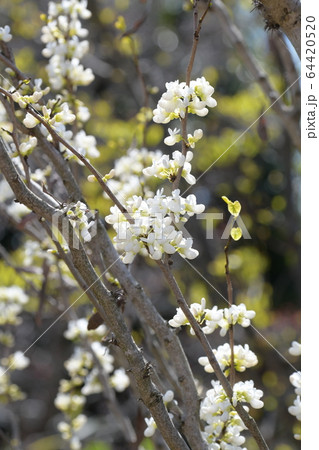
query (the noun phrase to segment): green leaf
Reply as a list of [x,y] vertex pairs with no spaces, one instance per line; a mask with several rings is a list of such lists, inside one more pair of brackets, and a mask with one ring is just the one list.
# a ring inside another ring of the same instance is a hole
[[238,216],[241,210],[241,206],[240,202],[236,200],[235,202],[231,202],[228,206],[228,209],[230,213],[231,214],[235,217],[239,217]]
[[234,217],[238,217],[239,214],[241,210],[241,206],[240,202],[236,200],[235,202],[230,201],[226,196],[222,196],[222,199],[226,202],[228,206],[228,210],[232,216],[233,215]]
[[233,203],[225,196],[220,197],[228,204]]
[[239,240],[242,236],[242,231],[240,227],[236,227],[235,229],[235,227],[231,229],[231,236],[235,241]]
[[118,16],[116,22],[114,24],[115,28],[116,28],[121,31],[124,32],[126,31],[126,24],[125,19],[122,15]]

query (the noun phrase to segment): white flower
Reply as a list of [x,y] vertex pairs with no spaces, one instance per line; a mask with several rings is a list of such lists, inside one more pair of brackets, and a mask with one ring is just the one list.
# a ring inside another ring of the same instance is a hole
[[231,404],[226,394],[219,381],[212,381],[213,388],[207,391],[205,397],[202,401],[200,407],[200,417],[204,422],[205,426],[203,436],[208,443],[210,449],[228,449],[245,450],[240,447],[245,441],[245,437],[240,434],[246,428],[234,408]]
[[58,393],[57,397],[55,399],[54,403],[56,407],[57,408],[63,411],[67,410],[68,409],[71,402],[71,396],[70,394],[62,393]]
[[288,409],[289,413],[293,415],[300,421],[301,421],[301,399],[299,395],[298,395],[294,401],[294,405],[289,407]]
[[256,313],[252,310],[247,310],[245,304],[242,303],[238,305],[233,305],[229,308],[225,308],[223,314],[224,316],[219,323],[220,329],[221,327],[220,334],[221,336],[225,336],[231,324],[234,325],[237,323],[244,327],[248,327],[250,324],[250,320],[255,317]]
[[81,389],[81,393],[86,396],[97,393],[103,392],[103,387],[100,381],[99,376],[99,372],[97,368],[93,368],[90,373],[86,377],[84,386]]
[[108,348],[104,346],[99,342],[96,341],[91,344],[91,347],[101,364],[106,373],[111,373],[113,370],[113,366],[114,358],[109,352]]
[[85,70],[83,66],[80,62],[78,58],[73,58],[72,60],[66,63],[66,76],[71,80],[74,85],[79,86],[85,86],[91,83],[94,79],[94,75],[91,68],[86,68]]
[[94,335],[102,337],[106,334],[106,328],[105,324],[100,325],[97,329],[93,330],[87,330],[88,321],[84,318],[73,320],[69,320],[68,325],[68,329],[64,332],[64,336],[66,339],[73,340],[79,337],[85,337]]
[[15,303],[23,305],[27,303],[29,301],[29,297],[25,293],[21,287],[17,286],[12,286],[8,287],[0,286],[0,299],[1,303],[14,304]]
[[296,356],[300,356],[301,354],[301,344],[296,341],[293,341],[290,348],[288,350],[290,354]]
[[99,157],[100,153],[96,146],[97,146],[96,138],[95,137],[91,135],[87,135],[84,130],[80,130],[74,137],[74,145],[78,152],[82,154],[84,156],[86,156],[94,158]]
[[208,112],[207,106],[212,108],[216,106],[217,104],[216,100],[211,97],[214,92],[214,89],[205,78],[206,77],[202,77],[190,82],[190,87],[194,93],[189,108],[189,112],[202,116],[206,115]]
[[180,118],[184,118],[187,110],[189,113],[196,114],[200,116],[205,116],[208,112],[207,106],[209,107],[213,107],[217,105],[216,100],[211,97],[214,91],[213,87],[209,84],[205,78],[201,77],[191,81],[188,87],[185,82],[180,82],[177,80],[173,82],[166,83],[166,91],[162,96],[153,112],[153,120],[157,123],[167,123],[174,119]]
[[173,146],[174,145],[182,139],[182,136],[179,134],[180,130],[176,128],[173,130],[169,128],[168,127],[169,136],[164,139],[164,143],[169,146]]
[[86,375],[88,372],[88,368],[91,368],[93,363],[93,358],[92,354],[86,351],[80,347],[76,347],[71,357],[66,361],[65,361],[64,365],[68,372],[71,377]]
[[243,382],[241,381],[236,383],[233,387],[233,396],[232,401],[234,406],[236,406],[238,401],[245,402],[249,403],[253,408],[258,409],[262,408],[264,404],[260,399],[263,395],[262,391],[254,387],[254,382],[251,380]]
[[[237,345],[234,346],[234,366],[236,371],[243,372],[247,368],[255,366],[258,362],[256,355],[250,350],[248,345],[246,343],[245,346]],[[213,350],[216,358],[220,366],[223,371],[225,370],[225,374],[228,375],[231,364],[231,349],[229,344],[225,342],[225,344],[218,347],[218,348]],[[198,361],[200,365],[204,366],[204,370],[209,373],[213,373],[214,371],[207,357],[200,357]]]
[[205,309],[205,326],[203,327],[203,331],[205,334],[209,334],[213,332],[218,326],[219,322],[222,320],[223,316],[223,310],[217,308],[216,304],[212,309]]
[[295,372],[291,375],[290,375],[289,379],[291,383],[295,388],[295,392],[297,395],[301,395],[301,372]]
[[188,215],[188,216],[192,216],[195,214],[200,214],[205,210],[205,206],[202,204],[197,204],[197,200],[195,195],[193,194],[189,194],[185,200],[185,209]]
[[127,154],[116,160],[114,168],[114,175],[112,180],[108,182],[111,190],[121,198],[127,200],[135,195],[139,196],[143,194],[146,199],[154,196],[154,193],[152,192],[147,184],[145,177],[142,171],[145,167],[151,165],[153,161],[160,159],[162,154],[158,149],[154,152],[144,148],[140,149],[133,148],[133,149],[128,150]]
[[[69,218],[70,223],[77,232],[77,234],[80,233],[82,237],[85,242],[89,242],[92,237],[89,230],[96,225],[95,219],[94,218],[94,214],[92,214],[85,204],[79,201],[75,204],[71,204],[65,207],[63,210]],[[89,223],[89,219],[94,219],[92,220]]]
[[192,248],[193,240],[190,238],[185,238],[182,231],[177,231],[174,225],[180,221],[184,222],[188,219],[187,214],[190,216],[204,210],[204,205],[196,205],[196,199],[190,196],[185,199],[179,195],[180,191],[176,189],[172,195],[165,197],[162,190],[158,190],[154,197],[145,200],[140,196],[134,196],[127,201],[126,208],[129,212],[130,217],[135,223],[130,223],[126,214],[122,213],[117,206],[113,206],[110,210],[111,214],[105,217],[106,222],[112,225],[118,235],[114,238],[115,246],[119,252],[123,252],[122,256],[124,263],[131,263],[137,253],[147,252],[151,258],[157,260],[161,258],[164,253],[171,254],[178,252],[182,257],[191,259],[197,256],[198,252]]
[[185,157],[180,151],[176,151],[172,153],[173,159],[169,159],[169,155],[164,155],[158,160],[153,161],[152,166],[144,169],[143,170],[144,175],[150,176],[154,176],[161,179],[167,179],[172,182],[175,180],[179,169],[183,167],[182,173],[182,177],[190,184],[195,184],[196,180],[194,176],[190,174],[191,168],[191,164],[189,163],[193,157],[193,153],[190,151],[188,151]]
[[60,122],[64,124],[68,124],[74,122],[74,121],[76,118],[75,114],[72,113],[67,102],[65,102],[59,107],[59,111],[56,115],[55,113],[54,120],[56,122]]
[[29,113],[27,113],[25,119],[24,117],[23,124],[28,128],[33,128],[38,124],[40,123],[38,119],[37,119],[32,115]]
[[184,82],[180,83],[178,80],[174,82],[169,82],[165,85],[167,90],[162,96],[158,103],[157,108],[153,112],[154,117],[153,118],[154,122],[159,123],[168,123],[170,120],[181,117],[181,118],[185,117],[186,108],[188,105],[188,101],[187,94],[188,88]]
[[30,363],[30,362],[29,358],[25,357],[23,352],[21,351],[16,351],[16,352],[12,354],[7,357],[1,359],[1,364],[7,367],[11,370],[22,370],[27,367]]
[[130,382],[130,380],[125,371],[123,368],[120,368],[115,370],[113,374],[110,378],[110,383],[113,388],[118,392],[122,392],[129,386]]
[[62,438],[67,440],[68,438],[69,440],[72,434],[71,432],[71,428],[70,424],[64,421],[62,421],[58,423],[57,426],[58,431],[62,434]]
[[84,426],[84,425],[87,421],[87,417],[83,414],[79,414],[78,416],[73,419],[72,424],[74,430],[78,430]]
[[164,394],[163,399],[164,404],[166,404],[172,402],[174,398],[174,392],[171,390],[169,390]]
[[203,133],[202,129],[197,129],[194,131],[194,135],[188,134],[188,143],[191,148],[194,148],[196,143],[197,142],[202,138],[203,134]]
[[76,115],[77,119],[81,122],[87,122],[91,116],[90,113],[89,109],[85,106],[81,104],[81,105],[77,107]]
[[19,149],[20,153],[24,156],[26,156],[30,154],[36,146],[37,144],[37,138],[32,136],[27,139],[29,140],[20,144]]
[[7,43],[8,42],[12,39],[12,35],[10,33],[10,27],[7,25],[3,26],[5,27],[0,27],[0,40],[1,40]]
[[151,418],[145,418],[145,420],[147,427],[144,431],[144,435],[145,437],[149,437],[153,436],[157,428],[157,426],[153,418],[154,417],[149,417]]
[[[206,302],[205,298],[201,298],[201,303],[192,303],[190,306],[190,311],[197,321],[198,323],[202,323],[204,316],[205,318],[205,310]],[[182,308],[177,308],[176,313],[173,318],[168,322],[171,326],[176,328],[185,325],[190,325],[190,324],[187,318],[181,309]],[[191,327],[191,334],[195,334],[193,329]]]
[[171,318],[168,323],[169,323],[170,326],[175,328],[188,324],[188,320],[185,315],[181,309],[182,308],[177,308],[177,312],[174,316],[172,320]]
[[193,259],[197,257],[199,253],[197,250],[192,248],[193,243],[193,239],[191,238],[182,238],[182,239],[178,241],[177,248],[178,253],[183,257],[187,259]]
[[31,212],[31,210],[24,205],[19,203],[12,203],[6,207],[6,211],[8,215],[17,221],[19,221],[21,218],[25,216]]
[[73,435],[70,440],[69,442],[70,448],[70,450],[81,450],[81,443],[79,437],[75,435]]

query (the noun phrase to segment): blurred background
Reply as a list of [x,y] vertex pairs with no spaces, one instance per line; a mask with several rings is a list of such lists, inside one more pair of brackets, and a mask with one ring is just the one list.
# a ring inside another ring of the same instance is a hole
[[[241,217],[251,237],[230,244],[230,269],[236,303],[244,302],[248,309],[255,309],[254,328],[236,331],[235,342],[247,342],[259,359],[258,367],[245,372],[242,379],[253,378],[257,387],[264,390],[265,407],[254,414],[272,450],[295,450],[301,446],[292,436],[296,421],[286,410],[293,403],[294,393],[288,377],[294,370],[290,363],[299,370],[299,359],[287,354],[291,341],[300,339],[300,153],[285,130],[280,119],[272,108],[259,117],[271,104],[235,50],[214,11],[209,11],[204,22],[191,78],[203,76],[214,86],[218,105],[204,118],[190,117],[189,129],[203,128],[204,138],[197,144],[192,163],[193,173],[200,181],[186,193],[195,193],[199,203],[206,204],[206,212],[224,213],[224,220],[214,220],[213,239],[206,239],[207,221],[191,219],[187,226],[201,255],[189,264],[180,258],[174,258],[174,271],[188,302],[196,302],[205,297],[209,306],[226,307],[227,289],[225,277],[225,240],[221,238],[230,217],[221,196],[240,201],[242,208]],[[154,109],[168,81],[184,80],[193,38],[193,17],[187,1],[89,0],[92,17],[83,24],[89,31],[90,52],[83,60],[84,66],[92,68],[96,78],[91,85],[79,90],[78,97],[90,108],[91,116],[85,131],[96,136],[101,156],[93,162],[101,173],[107,173],[114,165],[114,161],[125,154],[129,148],[161,149],[166,154],[169,149],[163,143],[168,127],[151,122],[145,112],[147,107]],[[72,352],[72,345],[62,337],[68,321],[65,316],[27,352],[32,364],[27,369],[16,374],[14,380],[26,394],[26,399],[13,404],[12,408],[18,416],[22,439],[27,450],[64,448],[55,429],[59,413],[53,404],[60,378],[66,376],[63,364]],[[248,50],[259,62],[276,91],[282,94],[299,75],[299,60],[289,42],[277,31],[265,31],[263,22],[249,0],[224,0],[230,15],[241,31]],[[47,62],[42,54],[40,13],[47,13],[48,1],[16,0],[2,0],[0,6],[0,26],[10,25],[14,37],[11,43],[19,69],[32,77],[47,79],[45,68]],[[24,288],[33,299],[28,312],[23,313],[23,322],[17,330],[16,347],[22,350],[41,334],[59,313],[49,302],[43,306],[41,326],[33,319],[39,300],[26,282],[0,258],[1,285],[15,284]],[[153,262],[137,256],[132,271],[165,319],[171,319],[177,306]],[[110,204],[102,195],[98,184],[86,182],[86,169],[80,168],[78,175],[89,206],[98,209],[102,217],[109,212]],[[22,233],[12,227],[3,213],[0,228],[0,243],[14,257],[18,258],[25,239]],[[195,373],[199,380],[209,387],[210,378],[197,363],[197,357],[203,355],[197,342],[183,329],[180,334]],[[103,426],[104,433],[112,434],[105,420],[109,413],[105,401],[93,395],[85,412]],[[300,87],[297,83],[282,96],[283,104],[295,106],[298,114]],[[82,448],[102,450],[125,447],[108,446],[106,436],[88,443]],[[114,25],[121,14],[125,18],[128,30],[136,31],[124,38]],[[130,318],[137,342],[143,343],[138,319],[131,310]],[[61,293],[58,286],[52,282],[46,290],[59,303]],[[131,409],[128,394],[118,394],[123,408]],[[78,309],[85,314],[91,309],[84,298]],[[214,347],[223,342],[215,333],[210,338]],[[148,92],[146,97],[141,79],[137,72],[137,63]],[[4,431],[8,425],[0,415],[0,426]],[[79,291],[71,290],[70,300],[79,296]],[[249,438],[246,445],[249,450],[256,448]],[[181,192],[189,186],[181,184]]]

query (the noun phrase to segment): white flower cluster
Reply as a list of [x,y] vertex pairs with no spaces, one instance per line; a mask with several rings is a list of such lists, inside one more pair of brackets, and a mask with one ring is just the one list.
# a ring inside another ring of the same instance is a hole
[[12,98],[15,102],[19,104],[20,108],[26,108],[30,104],[38,105],[38,104],[43,97],[49,93],[50,89],[49,86],[43,89],[41,88],[43,80],[40,78],[34,80],[34,84],[32,89],[32,93],[30,93],[30,88],[29,83],[22,83],[19,88],[19,90],[12,91]]
[[[208,444],[210,449],[215,450],[233,449],[234,450],[248,450],[241,446],[245,443],[245,437],[240,434],[246,428],[241,419],[232,405],[219,381],[211,381],[213,388],[207,391],[205,397],[202,401],[200,407],[200,417],[206,424],[203,432],[203,436]],[[247,381],[245,382],[239,382],[234,385],[232,402],[235,406],[238,401],[247,403],[256,408],[260,408],[264,405],[260,399],[264,393],[254,387],[253,381]],[[244,409],[249,410],[245,404]]]
[[69,441],[69,446],[70,450],[80,450],[82,447],[80,439],[77,433],[87,422],[87,418],[84,414],[80,414],[72,420],[71,423],[65,422],[67,421],[62,421],[58,423],[57,427],[61,435],[64,440]]
[[[67,130],[66,125],[72,124],[77,119],[79,125],[81,121],[78,117],[87,117],[87,115],[80,116],[72,112],[68,103],[62,101],[61,95],[56,98],[48,100],[47,105],[39,106],[41,105],[34,105],[45,121],[63,138],[71,143],[82,156],[88,156],[94,158],[98,157],[100,154],[96,147],[96,141],[95,136],[87,135],[83,129],[79,131],[74,135],[71,130]],[[39,120],[30,113],[28,111],[22,123],[28,128],[33,128],[39,124]],[[61,144],[61,149],[67,159],[74,159],[76,158],[70,150]],[[42,123],[40,128],[43,135],[45,135],[49,141],[52,141],[52,137]],[[27,96],[23,96],[23,102],[27,101]],[[87,108],[82,105],[81,108],[87,110]],[[79,164],[83,164],[82,162],[77,159]],[[18,97],[16,97],[18,102],[20,101]]]
[[[216,328],[220,327],[220,335],[225,336],[231,324],[234,325],[237,323],[243,327],[248,327],[250,324],[250,320],[255,317],[255,311],[251,310],[247,310],[245,304],[233,305],[229,308],[219,309],[215,306],[210,309],[206,308],[206,302],[205,298],[201,298],[201,303],[192,303],[189,308],[199,324],[203,325],[203,332],[206,334],[211,334]],[[183,325],[190,325],[188,320],[181,309],[177,307],[177,311],[172,320],[169,320],[169,324],[173,327],[179,327]],[[193,329],[191,327],[190,333],[194,335]]]
[[143,196],[144,198],[153,197],[154,193],[147,184],[147,180],[143,172],[143,170],[154,162],[159,160],[163,154],[160,150],[150,151],[145,148],[139,149],[136,148],[128,150],[127,154],[116,160],[112,174],[112,178],[108,182],[110,189],[117,195],[119,195],[120,200],[126,201],[127,200],[135,195]]
[[[63,138],[68,141],[84,156],[95,158],[99,156],[95,136],[87,135],[83,129],[83,124],[90,118],[90,113],[83,103],[74,97],[74,93],[79,85],[89,84],[94,78],[91,69],[84,69],[79,60],[88,51],[88,41],[80,41],[80,38],[87,36],[87,30],[82,28],[79,18],[85,19],[92,15],[87,8],[87,1],[79,0],[64,0],[59,3],[50,2],[47,23],[42,30],[42,40],[46,43],[46,47],[43,51],[44,55],[51,58],[47,68],[50,83],[53,88],[58,90],[67,87],[62,93],[44,103],[44,97],[50,91],[50,87],[42,88],[42,78],[34,79],[33,84],[26,80],[21,83],[18,89],[10,90],[13,100],[22,108],[32,105],[33,109],[38,112],[47,123]],[[23,156],[29,155],[36,146],[36,139],[32,136],[28,141],[21,144],[19,150]],[[27,128],[32,128],[39,124],[39,120],[28,112],[23,122]],[[67,159],[76,158],[70,150],[61,145],[61,150]],[[52,142],[52,138],[47,129],[41,124],[40,128],[43,134]],[[77,133],[67,129],[67,125],[76,122]],[[6,36],[10,29],[6,25],[0,32]]]
[[[11,382],[10,374],[7,366],[0,365],[0,398],[4,399],[11,402],[25,399],[25,394],[20,390],[19,386]],[[20,368],[22,369],[27,366],[27,364]],[[14,369],[20,369],[18,366]]]
[[[197,204],[195,195],[190,195],[185,198],[181,197],[179,189],[174,191],[171,196],[165,196],[162,189],[157,191],[156,195],[152,198],[144,199],[140,196],[134,196],[125,203],[129,216],[123,214],[117,206],[111,207],[111,214],[105,217],[106,222],[113,225],[117,235],[113,240],[118,251],[123,252],[123,262],[127,264],[132,262],[135,256],[146,249],[149,255],[152,259],[159,260],[164,253],[170,254],[179,253],[183,258],[194,259],[199,253],[192,248],[193,240],[190,238],[184,238],[182,231],[177,230],[174,224],[180,222],[186,222],[190,216],[200,213],[204,210],[204,205]],[[130,223],[130,218],[134,221]]]
[[88,323],[86,318],[80,318],[75,320],[70,320],[68,323],[68,329],[64,333],[64,337],[69,340],[75,340],[81,338],[85,338],[87,337],[92,339],[97,338],[95,339],[102,338],[106,333],[106,328],[105,324],[101,324],[97,329],[93,330],[88,330],[87,325]]
[[[295,372],[289,377],[290,383],[294,386],[295,390],[296,397],[293,405],[288,408],[289,413],[295,416],[297,420],[301,421],[301,372]],[[291,347],[289,349],[289,354],[296,356],[301,356],[301,344],[293,340]],[[300,440],[302,436],[299,434],[294,434],[295,439]]]
[[75,341],[79,340],[91,341],[91,348],[92,352],[85,351],[80,347],[76,347],[73,355],[65,364],[66,367],[71,377],[82,376],[86,377],[84,385],[81,390],[82,394],[87,395],[94,392],[102,392],[103,388],[99,379],[99,371],[94,366],[93,352],[105,374],[112,374],[110,377],[110,384],[116,391],[121,392],[129,386],[129,378],[122,367],[114,371],[114,365],[113,367],[114,357],[108,352],[110,351],[95,339],[100,339],[106,334],[107,330],[105,324],[101,324],[98,328],[91,330],[87,330],[87,320],[83,318],[75,320],[68,321],[68,327],[63,336],[69,340]]
[[[25,357],[21,351],[17,351],[1,359],[0,372],[0,398],[5,399],[8,401],[15,401],[24,399],[25,395],[16,384],[11,383],[11,379],[9,371],[18,370],[22,370],[28,366],[30,362],[29,358]],[[9,347],[7,339],[6,342],[2,341],[1,344]],[[9,336],[12,344],[13,346],[14,339],[12,336]]]
[[6,357],[1,359],[1,364],[6,367],[10,368],[10,370],[22,370],[28,366],[30,362],[29,358],[28,358],[24,355],[22,351],[17,351],[12,354]]
[[23,307],[29,300],[29,298],[22,288],[17,286],[12,286],[8,287],[0,286],[0,325],[18,325],[23,321],[19,316],[23,309]]
[[104,324],[93,330],[87,330],[87,320],[83,318],[69,321],[68,328],[63,335],[68,339],[74,341],[84,341],[87,345],[87,350],[78,345],[75,346],[72,356],[65,363],[65,367],[69,375],[70,379],[64,379],[60,381],[59,391],[54,402],[56,407],[64,413],[66,420],[59,423],[58,427],[63,439],[67,440],[71,449],[75,450],[81,447],[79,435],[79,431],[85,424],[87,419],[83,412],[86,396],[103,392],[103,386],[102,379],[108,379],[110,387],[114,388],[117,392],[122,392],[129,386],[130,382],[129,378],[122,367],[114,371],[114,357],[110,354],[109,349],[94,339],[100,339],[106,332],[106,328]]
[[96,225],[95,220],[88,221],[91,219],[94,219],[94,215],[87,207],[83,202],[79,201],[75,204],[68,205],[65,209],[66,214],[72,226],[81,236],[85,242],[91,241],[92,237],[89,230]]
[[33,136],[29,136],[26,140],[19,145],[19,153],[23,156],[29,156],[36,147],[37,145],[37,138]]
[[[262,391],[255,388],[253,381],[248,381],[235,383],[233,387],[233,398],[229,400],[219,381],[212,381],[213,389],[207,391],[206,395],[201,403],[200,412],[200,418],[207,423],[202,433],[210,449],[216,450],[223,449],[229,449],[241,450],[246,439],[240,433],[246,429],[234,407],[240,402],[248,403],[255,408],[263,408],[263,402],[259,399],[264,395]],[[189,308],[193,316],[206,334],[212,333],[216,328],[220,327],[220,333],[223,337],[229,328],[230,324],[234,325],[237,323],[244,327],[249,326],[251,320],[255,315],[255,311],[247,311],[245,304],[233,305],[229,308],[219,309],[215,306],[211,309],[206,309],[206,301],[203,297],[200,303],[192,303]],[[245,345],[235,345],[233,349],[234,361],[234,369],[239,372],[244,372],[247,368],[255,366],[258,362],[257,356],[250,349],[246,343]],[[213,350],[219,366],[227,377],[230,372],[232,354],[230,345],[226,343]],[[181,308],[177,308],[176,315],[168,322],[173,327],[178,327],[190,324]],[[210,363],[208,357],[204,356],[198,360],[206,372],[213,373],[213,368]],[[192,326],[190,330],[191,334],[195,334]],[[243,407],[248,410],[247,406]]]
[[[59,2],[49,2],[48,15],[46,19],[46,24],[42,29],[42,42],[47,45],[43,50],[43,56],[50,58],[49,63],[46,67],[50,84],[54,90],[62,90],[63,98],[59,96],[45,106],[50,112],[49,118],[42,110],[42,114],[49,124],[55,128],[59,135],[72,144],[82,156],[94,158],[99,156],[96,139],[94,136],[85,134],[83,127],[90,117],[89,109],[81,101],[76,99],[74,94],[79,86],[88,85],[93,81],[94,75],[90,68],[84,69],[80,61],[88,51],[89,45],[87,40],[81,40],[87,36],[88,32],[81,24],[81,19],[88,19],[92,14],[87,8],[87,0],[63,0]],[[69,149],[61,144],[61,150],[67,159],[76,159],[77,163],[82,164]],[[36,125],[36,120],[27,115],[25,125],[30,127]],[[66,129],[65,125],[76,121],[77,133]],[[48,135],[48,140],[52,139],[45,128],[41,126],[43,134]],[[67,111],[68,104],[72,105],[72,111]]]
[[[243,346],[241,345],[235,345],[233,350],[234,354],[234,367],[236,371],[240,372],[244,372],[247,368],[252,367],[258,364],[258,360],[256,354],[249,349],[248,343]],[[217,349],[213,349],[216,358],[222,370],[225,371],[225,375],[228,376],[231,363],[231,349],[229,343],[224,343],[226,344],[220,345]],[[209,373],[213,373],[214,371],[207,357],[200,357],[198,361],[200,365],[204,366],[204,370]]]
[[190,173],[191,169],[191,165],[190,162],[193,157],[193,153],[189,150],[185,157],[180,151],[176,151],[172,153],[173,159],[169,159],[169,155],[163,155],[160,159],[154,160],[152,166],[144,169],[143,171],[144,175],[150,176],[154,176],[161,179],[167,179],[172,182],[175,180],[179,169],[182,168],[182,177],[191,185],[195,184],[196,180],[194,176]]
[[0,27],[0,41],[7,42],[11,41],[12,37],[12,36],[10,32],[11,31],[9,26],[7,25],[3,26],[5,27]]
[[[178,226],[179,222],[186,222],[189,216],[204,212],[204,205],[198,204],[195,195],[189,195],[186,199],[180,196],[180,190],[176,189],[168,196],[163,196],[163,190],[158,190],[155,195],[145,187],[144,178],[133,178],[131,174],[136,170],[137,174],[169,181],[174,182],[179,174],[191,185],[196,184],[196,179],[191,173],[191,161],[194,155],[190,150],[184,153],[174,150],[172,157],[156,152],[146,161],[146,150],[139,151],[135,149],[130,152],[128,156],[120,159],[116,164],[113,176],[121,177],[126,171],[129,175],[122,185],[115,180],[109,181],[110,186],[120,194],[122,203],[129,214],[123,214],[118,206],[113,206],[109,215],[105,217],[106,222],[112,225],[116,232],[114,242],[118,251],[122,253],[123,262],[128,264],[132,262],[136,254],[149,255],[152,259],[159,260],[165,254],[179,253],[184,258],[193,259],[198,255],[198,251],[192,248],[193,240],[185,236]],[[216,106],[216,101],[211,97],[214,91],[204,77],[189,82],[189,86],[178,81],[166,84],[167,91],[163,95],[153,113],[153,120],[158,123],[168,123],[171,119],[183,119],[187,112],[203,116],[208,113],[207,106],[211,107]],[[169,130],[170,136],[163,141],[168,145],[173,145],[183,139],[178,129]],[[203,135],[202,130],[196,129],[194,135],[188,134],[187,147],[194,148],[195,144]],[[129,196],[134,191],[139,193]],[[132,157],[137,159],[132,163]],[[132,166],[136,169],[127,166]]]
[[[55,100],[49,100],[47,106],[42,106],[41,111],[42,118],[52,127],[58,132],[60,133],[65,131],[65,125],[74,122],[76,117],[71,111],[67,102],[63,102],[58,108],[55,104]],[[40,121],[30,113],[27,113],[23,123],[27,128],[34,128]],[[52,108],[48,107],[52,103]]]
[[[164,139],[164,143],[169,146],[172,146],[179,142],[183,139],[181,134],[179,134],[180,130],[176,128],[173,130],[169,128],[168,127],[169,136]],[[194,135],[188,134],[187,139],[187,143],[189,147],[194,148],[197,141],[201,139],[203,136],[203,131],[200,129],[198,129],[194,131]]]
[[157,107],[153,112],[154,115],[153,120],[157,123],[167,123],[174,119],[184,118],[187,110],[188,113],[195,114],[202,117],[207,115],[208,111],[207,107],[215,107],[217,104],[216,100],[211,97],[214,92],[214,89],[203,76],[191,81],[189,86],[184,82],[175,81],[166,83],[166,88],[167,90],[162,96],[158,103]]
[[246,305],[242,303],[238,305],[233,305],[228,308],[225,308],[222,310],[223,316],[216,326],[216,323],[214,319],[210,320],[210,313],[208,310],[206,317],[206,325],[204,328],[204,333],[209,334],[213,332],[219,325],[220,329],[220,335],[225,336],[231,324],[232,325],[238,324],[245,328],[250,326],[250,322],[256,315],[255,311],[251,310],[247,310]]
[[88,40],[80,40],[88,35],[88,31],[82,27],[80,19],[87,19],[91,16],[91,12],[87,8],[87,0],[62,0],[60,3],[49,2],[48,17],[47,15],[46,24],[42,29],[42,42],[46,44],[43,54],[46,57],[50,58],[47,70],[49,77],[50,83],[54,89],[59,90],[66,86],[67,82],[71,83],[73,87],[90,84],[93,80],[94,76],[90,68],[84,69],[80,61],[88,51],[89,45]]

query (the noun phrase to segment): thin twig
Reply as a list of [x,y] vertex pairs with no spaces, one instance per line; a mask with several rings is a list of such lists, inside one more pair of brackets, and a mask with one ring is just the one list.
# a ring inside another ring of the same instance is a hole
[[186,72],[186,84],[189,85],[191,79],[191,75],[195,58],[196,53],[198,45],[202,24],[208,12],[211,7],[211,1],[209,0],[207,4],[207,6],[203,14],[198,21],[198,0],[194,2],[194,26],[193,43],[190,57]]
[[[224,248],[226,262],[225,265],[225,271],[227,286],[228,299],[228,303],[231,307],[233,304],[233,289],[229,269],[229,261],[228,254],[229,246],[232,240],[232,236],[229,236],[226,246]],[[230,383],[233,388],[235,381],[235,377],[234,354],[234,329],[233,324],[230,324],[229,329],[229,341],[231,352],[230,378]]]
[[[198,0],[194,0],[194,14],[193,12],[194,19],[194,25],[193,42],[190,56],[188,64],[186,71],[186,77],[185,81],[187,86],[189,86],[191,79],[191,75],[194,63],[199,40],[202,24],[209,10],[211,5],[211,1],[209,0],[206,9],[198,21]],[[187,128],[188,112],[188,108],[186,108],[185,117],[181,119],[182,153],[185,157],[187,152],[189,147],[187,144]],[[172,186],[172,190],[178,189],[183,171],[183,167],[180,167],[177,172],[176,177],[174,181]]]

